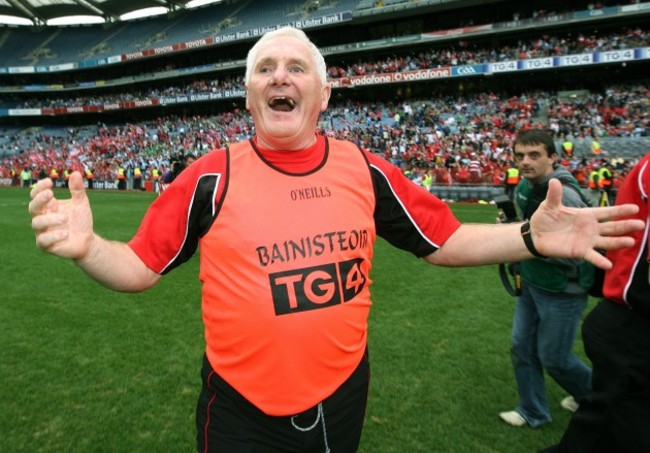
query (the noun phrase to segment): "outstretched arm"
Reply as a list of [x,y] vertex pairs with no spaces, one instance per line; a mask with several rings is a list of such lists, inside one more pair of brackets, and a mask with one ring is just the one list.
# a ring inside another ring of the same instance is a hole
[[109,241],[94,233],[92,212],[80,172],[73,172],[69,180],[70,199],[62,200],[55,198],[52,189],[52,182],[49,178],[39,181],[32,190],[29,211],[32,217],[32,228],[35,233],[37,246],[46,252],[62,257],[71,259],[91,277],[106,287],[119,291],[130,292],[142,291],[152,286],[159,280],[160,276],[146,266],[127,244],[121,242]]
[[[584,259],[603,269],[611,269],[612,263],[597,250],[613,250],[631,246],[635,242],[632,238],[624,235],[644,228],[644,221],[630,219],[616,220],[638,212],[638,207],[631,204],[599,208],[571,208],[561,205],[562,185],[558,180],[551,180],[546,199],[532,216],[530,230],[535,247],[539,253],[547,257]],[[425,258],[429,263],[447,266],[469,266],[519,261],[531,258],[532,254],[527,250],[520,232],[521,224],[464,224],[435,252]]]

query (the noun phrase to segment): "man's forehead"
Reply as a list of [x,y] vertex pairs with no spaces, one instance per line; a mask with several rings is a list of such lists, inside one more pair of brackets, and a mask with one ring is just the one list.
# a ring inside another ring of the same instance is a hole
[[[257,59],[268,58],[272,56],[273,59],[281,59],[300,58],[296,54],[296,52],[300,54],[300,57],[309,55],[309,50],[306,43],[299,39],[287,36],[280,36],[268,39],[259,46]],[[288,54],[281,48],[285,46],[292,46],[292,54]]]
[[260,53],[257,58],[256,65],[275,62],[282,61],[290,63],[296,63],[305,64],[310,61],[307,57],[303,58],[300,56],[293,54],[287,54],[283,52],[272,54],[264,54]]
[[523,144],[519,143],[515,145],[515,152],[526,152],[545,151],[545,148],[543,144],[539,143]]

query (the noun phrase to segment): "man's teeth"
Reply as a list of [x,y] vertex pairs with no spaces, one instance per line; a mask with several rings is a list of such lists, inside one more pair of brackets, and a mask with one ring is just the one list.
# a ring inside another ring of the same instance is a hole
[[275,97],[270,99],[268,103],[269,107],[276,111],[289,112],[293,111],[297,104],[293,99],[286,97]]
[[269,103],[271,106],[285,104],[292,108],[295,107],[296,103],[293,99],[284,97],[275,97],[277,98],[272,98]]

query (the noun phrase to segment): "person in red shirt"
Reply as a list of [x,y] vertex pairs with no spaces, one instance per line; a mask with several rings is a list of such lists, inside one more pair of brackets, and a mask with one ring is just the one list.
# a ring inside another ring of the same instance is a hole
[[578,183],[580,187],[586,188],[588,186],[588,182],[589,176],[587,172],[586,168],[584,164],[580,163],[572,173]]
[[199,246],[206,348],[196,419],[198,451],[240,452],[244,451],[351,452],[358,450],[368,394],[369,362],[366,354],[372,259],[377,235],[433,265],[472,266],[528,259],[535,255],[586,259],[606,268],[611,262],[595,250],[630,246],[631,240],[621,235],[644,227],[641,221],[618,222],[615,218],[635,212],[636,205],[575,210],[562,206],[560,181],[551,182],[546,200],[528,222],[519,224],[460,224],[446,204],[405,177],[399,168],[348,141],[338,140],[316,133],[320,113],[327,108],[331,92],[323,56],[303,32],[287,26],[265,34],[249,51],[245,73],[246,105],[255,123],[255,137],[209,152],[183,171],[151,205],[134,237],[127,243],[108,240],[94,233],[91,207],[79,172],[70,175],[70,200],[55,199],[50,178],[40,181],[31,192],[30,212],[38,248],[57,256],[71,258],[85,273],[110,289],[126,292],[144,291],[193,256]]
[[[573,416],[559,444],[544,451],[573,453],[650,452],[650,432],[648,428],[650,416],[650,225],[631,234],[635,242],[633,247],[608,252],[607,256],[614,265],[605,273],[602,298],[597,305],[587,316],[583,324],[582,333],[585,350],[593,365],[592,394],[583,401]],[[640,210],[630,218],[647,220],[650,213],[650,152],[629,173],[617,195],[616,204],[636,204]]]
[[445,165],[441,165],[436,168],[435,173],[435,183],[437,184],[452,185],[453,181],[449,168]]
[[455,177],[455,181],[459,184],[463,185],[468,183],[470,178],[470,172],[467,164],[462,162],[458,164],[458,170]]

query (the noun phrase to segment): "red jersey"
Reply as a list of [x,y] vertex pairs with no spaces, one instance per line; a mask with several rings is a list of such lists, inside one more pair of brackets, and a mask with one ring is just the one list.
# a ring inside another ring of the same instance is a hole
[[331,395],[353,372],[366,349],[371,261],[376,234],[421,258],[435,251],[460,225],[446,204],[403,176],[398,168],[349,142],[319,136],[315,147],[297,152],[263,151],[252,140],[206,154],[185,170],[151,206],[130,245],[150,269],[163,274],[190,258],[200,244],[203,317],[205,325],[206,354],[213,369],[240,393],[268,415],[289,415],[304,411]]
[[650,314],[650,278],[649,271],[650,251],[649,239],[650,231],[650,204],[649,200],[650,192],[650,152],[630,171],[618,192],[616,204],[634,203],[640,208],[639,212],[631,217],[644,220],[646,225],[644,230],[629,234],[636,240],[633,247],[608,252],[607,256],[613,263],[613,268],[606,272],[603,290],[604,297],[614,302],[631,306]]

